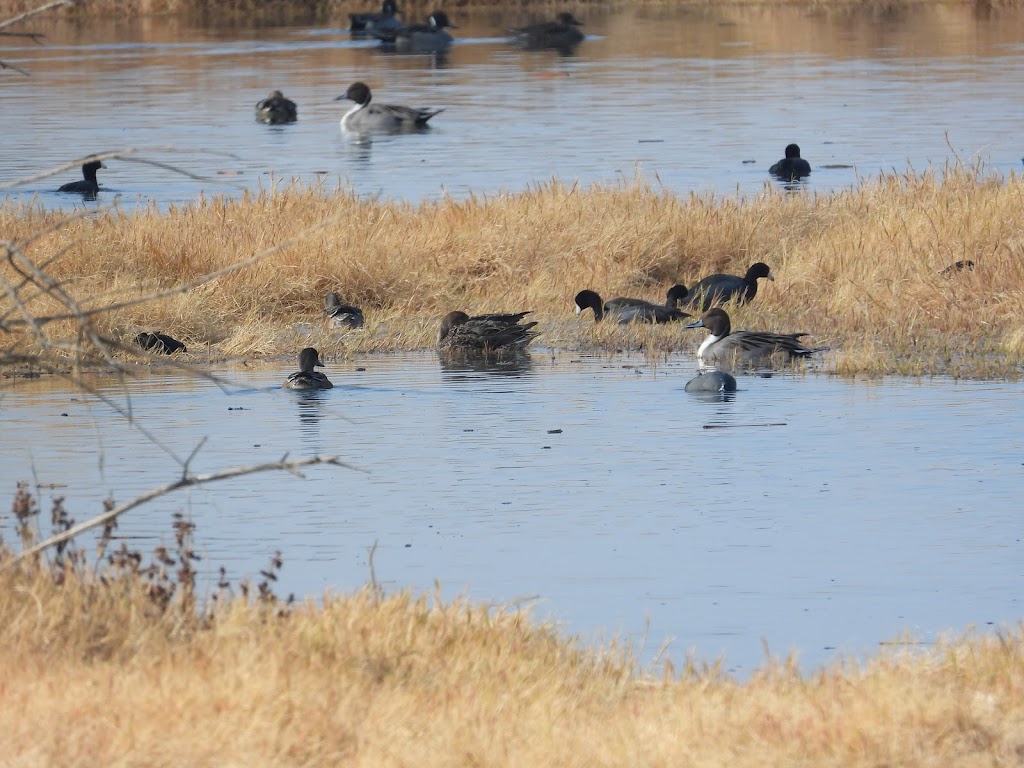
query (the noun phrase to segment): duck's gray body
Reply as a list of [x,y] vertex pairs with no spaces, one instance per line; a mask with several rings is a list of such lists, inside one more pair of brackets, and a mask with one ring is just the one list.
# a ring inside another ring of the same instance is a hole
[[446,28],[455,28],[443,11],[436,11],[428,18],[427,23],[405,26],[389,30],[376,30],[372,33],[380,40],[382,44],[398,53],[445,53],[455,40]]
[[774,277],[766,264],[758,262],[749,267],[744,276],[724,274],[716,274],[703,278],[690,289],[686,301],[686,306],[704,311],[715,305],[735,300],[739,305],[748,302],[756,296],[758,286],[757,279],[764,278],[774,281]]
[[676,285],[668,290],[665,305],[658,304],[641,299],[618,297],[603,303],[599,294],[591,290],[580,291],[575,298],[577,314],[588,308],[593,310],[595,321],[599,322],[606,318],[621,325],[634,322],[655,323],[663,323],[677,321],[687,318],[688,314],[677,308],[677,303],[688,295],[687,289],[681,285]]
[[289,375],[281,387],[296,390],[316,390],[333,388],[332,382],[322,373],[314,370],[315,366],[323,367],[318,351],[314,348],[308,347],[302,350],[299,355],[300,370]]
[[488,314],[471,317],[464,312],[454,310],[442,319],[438,342],[438,350],[445,351],[478,352],[482,353],[523,349],[538,334],[532,330],[537,324],[536,322],[520,323],[529,312]]
[[343,304],[336,293],[330,292],[325,295],[325,306],[324,315],[331,328],[358,328],[364,325],[364,315],[361,309],[352,305]]
[[737,388],[737,381],[730,373],[715,370],[700,374],[687,382],[684,391],[692,393],[728,393],[735,392]]
[[808,333],[781,334],[768,332],[740,331],[732,332],[729,315],[720,308],[711,308],[697,321],[685,327],[689,329],[704,327],[710,332],[698,349],[697,357],[704,365],[724,365],[737,364],[746,365],[769,362],[774,355],[781,355],[790,360],[805,357],[816,352],[825,351],[826,347],[807,348],[798,340]]
[[297,108],[294,102],[286,98],[281,91],[275,90],[264,99],[256,104],[256,116],[258,121],[267,124],[278,125],[297,121]]
[[342,117],[340,123],[343,130],[359,133],[380,132],[397,133],[413,131],[427,128],[428,121],[443,110],[417,109],[404,106],[371,103],[372,97],[371,91],[365,83],[359,82],[350,85],[345,94],[339,96],[336,100],[352,100],[356,104]]
[[384,0],[380,12],[353,13],[349,14],[350,22],[349,31],[355,34],[370,34],[376,32],[385,32],[399,29],[402,25],[397,15],[400,11],[393,0]]

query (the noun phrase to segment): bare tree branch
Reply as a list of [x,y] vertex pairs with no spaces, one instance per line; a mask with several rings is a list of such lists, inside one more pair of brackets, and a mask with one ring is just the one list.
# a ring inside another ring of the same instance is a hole
[[4,21],[0,21],[0,30],[4,29],[31,17],[62,6],[70,6],[75,4],[76,0],[54,0],[54,1],[18,15]]
[[6,569],[49,548],[70,540],[90,529],[110,523],[125,513],[141,505],[179,489],[271,470],[282,470],[297,473],[299,468],[324,464],[354,469],[336,456],[321,457],[316,456],[311,458],[289,461],[286,456],[277,462],[239,467],[204,475],[184,475],[176,481],[150,491],[87,521],[46,539],[16,555],[0,565],[0,570]]

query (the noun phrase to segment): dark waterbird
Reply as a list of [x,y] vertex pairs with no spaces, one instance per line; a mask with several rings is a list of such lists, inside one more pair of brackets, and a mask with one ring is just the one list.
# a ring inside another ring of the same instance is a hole
[[472,317],[461,311],[453,311],[446,315],[441,322],[437,349],[444,351],[487,352],[524,349],[537,334],[532,329],[538,324],[535,322],[521,323],[522,319],[530,312],[486,314]]
[[138,334],[135,338],[135,342],[142,348],[148,351],[166,354],[171,354],[177,352],[187,352],[186,345],[170,336],[160,332],[144,332]]
[[698,349],[697,355],[701,363],[710,365],[735,363],[748,364],[768,362],[776,353],[790,359],[802,358],[817,352],[825,351],[827,347],[806,348],[799,340],[805,333],[780,334],[768,332],[732,331],[729,315],[722,308],[712,308],[703,314],[699,321],[686,325],[686,329],[705,328],[710,332]]
[[668,290],[665,305],[658,304],[641,299],[618,297],[603,303],[599,294],[591,290],[580,291],[575,297],[577,314],[588,308],[593,309],[595,321],[602,321],[605,317],[619,324],[625,324],[633,322],[656,323],[664,323],[682,320],[691,316],[677,308],[677,304],[689,295],[685,285],[674,285]]
[[396,30],[402,26],[396,15],[401,12],[393,0],[384,0],[380,12],[349,13],[350,20],[349,31],[355,33],[370,33],[376,31]]
[[282,385],[283,388],[299,390],[313,390],[333,388],[333,384],[323,373],[315,371],[314,367],[324,367],[317,350],[311,347],[306,347],[299,354],[299,362],[300,370],[289,375]]
[[285,97],[280,90],[274,90],[266,98],[258,102],[256,106],[256,117],[259,122],[275,125],[291,123],[297,121],[297,109],[295,103]]
[[769,170],[770,174],[783,181],[796,181],[811,174],[810,164],[800,156],[800,147],[796,144],[789,144],[785,149],[785,157],[771,166]]
[[747,303],[756,296],[758,286],[757,279],[764,278],[774,281],[774,277],[766,264],[758,262],[749,267],[744,276],[724,274],[716,274],[703,278],[691,288],[687,296],[686,305],[704,311],[715,305],[734,300],[739,304]]
[[84,178],[79,181],[67,183],[58,188],[58,192],[83,194],[94,198],[99,189],[96,173],[98,169],[107,167],[99,160],[89,160],[81,166],[82,174]]
[[521,27],[508,30],[514,43],[528,50],[553,49],[563,53],[571,53],[585,37],[580,29],[581,23],[570,12],[562,12],[557,15],[556,20],[536,23]]
[[327,323],[333,328],[358,328],[364,326],[364,315],[361,309],[352,305],[343,304],[336,293],[330,292],[325,295],[325,308],[324,313]]
[[453,43],[453,38],[446,28],[457,28],[443,11],[435,11],[428,18],[427,23],[404,26],[397,29],[373,30],[372,34],[380,40],[383,46],[388,47],[399,53],[445,53]]
[[736,379],[730,373],[715,370],[700,374],[687,382],[685,386],[685,391],[691,393],[731,393],[736,391],[737,387]]

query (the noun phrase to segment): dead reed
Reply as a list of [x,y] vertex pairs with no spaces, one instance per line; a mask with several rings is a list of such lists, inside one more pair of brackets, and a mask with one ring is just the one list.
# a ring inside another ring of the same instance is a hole
[[[515,610],[403,593],[384,594],[372,584],[355,592],[289,606],[273,596],[274,559],[259,589],[221,583],[215,597],[197,599],[191,525],[178,519],[171,542],[148,559],[123,547],[94,562],[71,549],[9,567],[13,544],[0,543],[0,759],[4,766],[281,766],[571,766],[618,765],[681,766],[962,766],[1019,765],[1024,758],[1024,626],[942,642],[928,651],[901,642],[864,661],[839,663],[802,675],[791,660],[770,660],[745,683],[732,680],[698,659],[641,671],[627,648],[613,645],[594,651]],[[35,499],[21,486],[13,509],[22,547],[33,543]],[[53,524],[67,527],[67,514],[58,502]]]
[[[655,355],[696,348],[701,334],[670,327],[621,329],[574,317],[573,295],[582,288],[596,288],[606,299],[619,294],[663,300],[667,287],[719,271],[742,274],[753,261],[766,261],[775,274],[749,306],[731,309],[735,328],[811,332],[814,344],[832,347],[825,368],[846,375],[891,373],[980,377],[1019,375],[1024,349],[1024,186],[1016,176],[997,178],[976,169],[952,166],[943,171],[889,175],[832,195],[788,194],[769,188],[753,199],[678,196],[643,181],[586,188],[550,181],[520,194],[409,204],[361,199],[348,192],[286,184],[235,200],[208,197],[168,211],[108,212],[59,224],[61,213],[10,204],[0,205],[0,229],[14,242],[54,226],[27,246],[30,258],[62,253],[49,269],[85,307],[179,284],[244,260],[313,226],[322,225],[292,246],[252,266],[161,302],[130,306],[95,319],[103,332],[127,342],[140,330],[162,330],[186,341],[190,350],[218,357],[288,355],[310,343],[332,354],[429,347],[435,342],[439,317],[457,307],[470,312],[533,309],[544,333],[537,343],[558,348],[642,348]],[[367,329],[348,333],[328,332],[320,325],[324,294],[331,289],[367,312]],[[36,314],[47,311],[48,296],[39,296]],[[974,269],[943,270],[969,259]],[[66,334],[77,332],[69,319]]]

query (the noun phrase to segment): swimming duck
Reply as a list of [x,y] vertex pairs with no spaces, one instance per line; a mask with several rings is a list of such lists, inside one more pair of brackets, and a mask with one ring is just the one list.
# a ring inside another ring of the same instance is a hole
[[295,103],[285,97],[281,91],[275,89],[267,97],[256,104],[256,117],[259,122],[273,125],[290,123],[297,121],[297,109]]
[[320,359],[318,351],[314,348],[308,347],[302,350],[299,355],[299,362],[300,370],[289,375],[281,387],[298,390],[312,390],[333,388],[333,384],[323,373],[314,371],[314,367],[323,367],[324,365]]
[[400,53],[445,53],[453,43],[453,37],[445,28],[457,28],[448,18],[444,11],[436,11],[429,16],[426,24],[417,24],[390,30],[374,30],[373,34],[386,46]]
[[688,314],[677,308],[677,303],[688,295],[687,289],[681,285],[674,285],[668,291],[665,305],[661,305],[641,299],[620,297],[604,302],[594,290],[581,290],[575,297],[577,315],[587,308],[593,309],[595,321],[601,321],[606,315],[621,325],[632,322],[663,323],[681,320],[687,318]]
[[364,325],[364,316],[362,310],[356,306],[342,304],[337,294],[333,292],[328,292],[325,297],[325,306],[324,315],[331,328],[358,328]]
[[771,166],[769,170],[770,174],[784,181],[794,181],[810,175],[811,168],[808,162],[800,156],[800,147],[796,144],[790,144],[785,149],[785,157]]
[[731,393],[736,391],[737,387],[736,379],[729,373],[716,370],[700,374],[687,382],[684,391],[692,393]]
[[735,300],[740,305],[753,299],[757,292],[757,282],[758,278],[775,279],[767,265],[760,261],[750,266],[743,277],[725,274],[715,274],[702,279],[691,288],[685,305],[705,311],[713,305]]
[[357,82],[349,86],[346,92],[335,100],[351,100],[356,103],[341,119],[340,123],[343,130],[358,132],[377,131],[398,132],[409,131],[426,128],[429,119],[444,110],[416,109],[404,106],[380,104],[371,104],[372,95],[368,86],[362,82]]
[[712,308],[703,314],[701,319],[684,327],[691,329],[705,327],[710,333],[698,348],[697,357],[703,364],[753,363],[766,362],[776,353],[784,354],[788,359],[802,358],[816,352],[825,351],[826,347],[807,348],[798,340],[807,333],[781,334],[766,332],[738,331],[732,333],[729,315],[722,308]]
[[530,329],[536,326],[537,322],[519,323],[530,312],[488,314],[471,317],[460,311],[454,311],[442,318],[437,349],[445,351],[484,352],[522,349],[538,334]]
[[402,24],[396,16],[400,12],[394,0],[383,0],[380,13],[349,13],[350,22],[349,31],[356,33],[369,33],[375,31],[397,30]]
[[570,12],[563,12],[558,14],[555,21],[542,22],[508,30],[514,43],[529,50],[554,49],[564,53],[570,53],[578,44],[584,40],[585,36],[580,30],[581,23]]
[[179,351],[183,352],[187,352],[186,345],[170,336],[159,332],[150,333],[146,332],[138,334],[135,338],[135,342],[141,347],[146,350],[167,354],[171,354]]
[[99,190],[99,187],[96,175],[97,169],[107,167],[99,160],[92,160],[83,164],[81,168],[83,176],[83,180],[67,183],[58,188],[58,192],[83,194],[94,197]]

